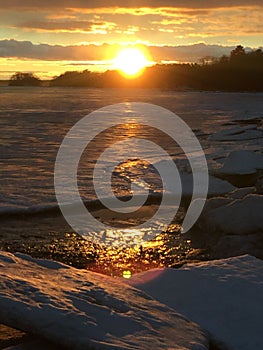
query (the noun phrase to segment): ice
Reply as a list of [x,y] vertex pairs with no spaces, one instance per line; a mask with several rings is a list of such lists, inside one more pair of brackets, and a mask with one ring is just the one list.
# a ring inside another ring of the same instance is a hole
[[263,169],[263,154],[257,153],[250,151],[244,150],[235,151],[231,152],[227,158],[225,159],[223,167],[219,169],[219,173],[223,175],[243,175],[252,174],[256,173],[258,169]]
[[263,137],[263,133],[261,130],[257,130],[257,125],[250,125],[246,126],[237,126],[233,128],[229,129],[222,130],[213,134],[209,137],[209,140],[214,141],[243,141],[261,138]]
[[[235,190],[237,188],[226,181],[218,178],[212,175],[209,175],[209,179],[208,196],[213,196],[226,194]],[[182,186],[182,192],[178,185],[178,191],[177,195],[188,196],[186,197],[192,196],[193,192],[193,176],[191,172],[184,171],[180,170],[179,173]],[[167,168],[165,176],[166,180],[167,190],[171,190],[174,188],[174,184],[177,180],[174,173],[169,172],[169,161],[162,161],[157,164],[164,169]],[[207,178],[200,176],[199,179],[201,178],[201,182],[199,184],[199,188],[202,189],[205,187],[205,182]],[[197,195],[203,196],[203,191],[199,192],[198,191]],[[199,175],[197,172],[196,175]],[[200,175],[202,175],[201,171]]]
[[51,344],[51,343],[41,339],[41,340],[30,341],[26,342],[3,349],[5,350],[60,350],[65,349],[53,344]]
[[229,194],[229,197],[233,199],[241,199],[248,195],[249,194],[253,194],[253,193],[255,189],[252,187],[247,187],[239,189],[238,189]]
[[[236,188],[227,181],[222,180],[211,175],[210,174],[209,179],[208,196],[218,196],[226,194],[235,190]],[[181,173],[181,178],[183,189],[183,195],[190,196],[192,195],[193,191],[192,189],[193,185],[192,174],[188,173]]]
[[221,199],[215,199],[207,203],[205,210],[200,219],[199,224],[203,230],[211,232],[220,232],[227,234],[246,235],[256,233],[263,232],[262,210],[263,206],[263,195],[250,194],[241,199],[233,200],[225,198]]

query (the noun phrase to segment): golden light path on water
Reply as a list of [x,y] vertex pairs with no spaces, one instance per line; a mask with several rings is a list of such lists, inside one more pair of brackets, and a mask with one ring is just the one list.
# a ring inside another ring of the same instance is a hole
[[[157,236],[150,241],[143,243],[145,244],[132,247],[112,247],[106,246],[99,249],[97,257],[94,263],[89,264],[88,269],[101,273],[113,276],[121,276],[124,278],[130,278],[133,274],[154,268],[163,267],[170,267],[178,265],[186,256],[192,249],[190,239],[186,239],[180,232],[180,226],[177,224],[171,224],[164,233]],[[120,235],[123,231],[119,229]],[[135,228],[130,231],[135,231]]]

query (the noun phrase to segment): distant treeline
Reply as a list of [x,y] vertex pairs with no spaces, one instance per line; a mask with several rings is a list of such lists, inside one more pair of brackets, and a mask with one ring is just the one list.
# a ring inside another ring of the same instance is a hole
[[[148,88],[155,88],[179,90],[185,89],[218,91],[263,91],[263,51],[260,49],[245,53],[245,49],[240,45],[231,52],[230,56],[223,56],[220,58],[207,57],[203,58],[199,64],[158,64],[154,66],[146,68],[141,75],[133,79],[128,79],[123,76],[117,71],[107,71],[103,73],[93,72],[86,70],[79,72],[74,71],[64,73],[50,81],[50,86],[79,87],[98,87],[102,88],[125,87]],[[21,74],[24,74],[24,78],[28,78],[28,73],[17,73],[10,79],[10,85],[28,85],[28,81],[21,82]],[[40,79],[31,74],[30,79],[31,85],[41,85]]]

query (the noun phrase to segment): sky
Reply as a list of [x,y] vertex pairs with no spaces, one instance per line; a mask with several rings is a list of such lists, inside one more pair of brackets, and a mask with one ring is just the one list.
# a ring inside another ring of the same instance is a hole
[[152,62],[197,62],[204,56],[219,56],[229,53],[236,45],[241,44],[248,48],[257,48],[263,46],[263,0],[257,0],[246,1],[240,0],[116,0],[0,0],[0,79],[5,79],[17,71],[31,71],[42,78],[49,78],[69,70],[82,70],[86,69],[102,71],[112,68],[111,63],[119,50],[124,46],[139,46],[147,51]]

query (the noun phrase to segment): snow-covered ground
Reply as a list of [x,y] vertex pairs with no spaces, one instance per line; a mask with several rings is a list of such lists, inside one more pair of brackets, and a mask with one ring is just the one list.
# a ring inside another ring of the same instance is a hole
[[263,262],[251,256],[247,255],[228,259],[187,265],[179,269],[164,269],[148,271],[134,276],[127,282],[140,289],[159,301],[174,309],[200,325],[211,333],[212,337],[220,344],[224,344],[229,350],[246,350],[263,349],[262,325],[263,321]]
[[25,255],[0,252],[0,323],[43,337],[57,344],[78,350],[93,348],[98,349],[146,349],[164,349],[207,350],[209,345],[208,338],[198,325],[188,320],[169,307],[164,305],[137,289],[128,285],[123,281],[106,276],[83,270],[79,270],[53,261],[36,260]]
[[[61,345],[66,345],[73,349],[83,349],[90,346],[100,349],[175,349],[186,349],[203,350],[208,349],[208,337],[202,329],[206,330],[222,349],[239,350],[263,349],[262,325],[263,321],[263,261],[247,255],[238,257],[207,262],[188,264],[179,269],[156,269],[135,275],[129,280],[115,279],[102,275],[72,268],[62,264],[49,261],[33,259],[25,255],[0,252],[0,286],[0,322],[38,335]],[[9,350],[51,350],[50,345],[41,340],[40,343],[31,343],[13,347]]]

